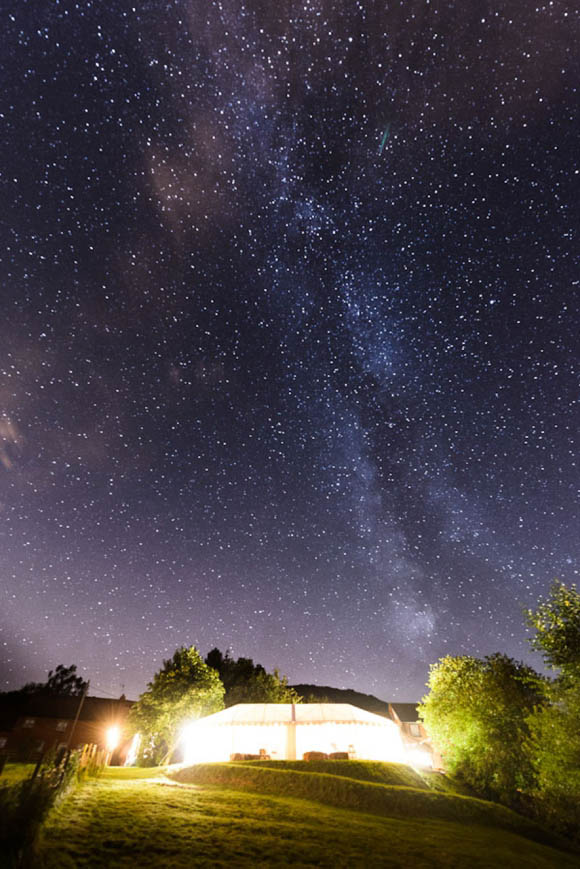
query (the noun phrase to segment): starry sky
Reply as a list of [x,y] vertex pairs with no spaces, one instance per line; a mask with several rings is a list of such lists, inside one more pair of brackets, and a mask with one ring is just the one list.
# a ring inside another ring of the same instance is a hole
[[49,668],[75,663],[97,693],[137,697],[164,660],[181,644],[226,648],[288,674],[290,680],[354,688],[386,699],[415,700],[423,694],[429,666],[444,654],[505,653],[538,664],[528,647],[521,609],[534,604],[555,576],[574,583],[579,569],[577,432],[579,428],[580,19],[573,1],[315,0],[20,0],[2,3],[1,91],[0,550],[2,652],[0,689],[44,679]]

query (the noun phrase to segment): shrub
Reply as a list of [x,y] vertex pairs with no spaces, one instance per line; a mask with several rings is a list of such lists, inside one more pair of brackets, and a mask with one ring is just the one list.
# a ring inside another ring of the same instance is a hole
[[67,792],[70,786],[77,781],[79,770],[79,752],[59,754],[52,750],[37,766],[32,776],[25,780],[11,786],[0,787],[0,849],[5,856],[8,866],[33,865],[30,855],[39,829],[50,807]]

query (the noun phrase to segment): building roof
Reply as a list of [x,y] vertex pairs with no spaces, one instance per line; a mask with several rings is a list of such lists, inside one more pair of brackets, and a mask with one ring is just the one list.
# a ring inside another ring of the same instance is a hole
[[210,723],[214,725],[266,725],[294,723],[299,724],[314,724],[335,723],[372,725],[384,727],[390,723],[388,719],[346,703],[282,704],[256,703],[240,703],[199,720],[199,723]]
[[[63,696],[34,693],[11,692],[10,694],[0,695],[0,729],[12,729],[17,719],[24,716],[28,717],[41,718],[74,720],[78,711],[81,699],[79,696]],[[102,721],[112,717],[119,718],[125,718],[132,703],[124,698],[114,699],[91,697],[86,697],[82,705],[79,721]]]
[[418,703],[397,703],[390,703],[389,705],[393,710],[398,718],[403,723],[414,723],[419,721],[418,708]]

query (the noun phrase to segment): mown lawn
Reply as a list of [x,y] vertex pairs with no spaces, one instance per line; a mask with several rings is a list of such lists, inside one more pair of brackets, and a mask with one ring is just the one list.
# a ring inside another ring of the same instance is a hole
[[232,867],[274,866],[287,864],[344,867],[370,866],[465,867],[578,867],[578,860],[574,856],[528,840],[506,830],[427,819],[393,819],[328,806],[306,800],[230,790],[222,787],[181,786],[168,782],[158,770],[110,771],[102,778],[83,785],[52,811],[41,836],[34,863],[40,869],[71,869],[75,867]]

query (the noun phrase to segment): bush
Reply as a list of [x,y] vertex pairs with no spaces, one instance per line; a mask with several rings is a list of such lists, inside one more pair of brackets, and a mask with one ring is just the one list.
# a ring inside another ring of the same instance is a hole
[[31,854],[37,833],[50,807],[67,792],[70,786],[77,780],[79,772],[79,752],[59,754],[52,751],[36,767],[32,776],[25,780],[12,785],[0,787],[0,849],[6,859],[6,866],[33,865]]

